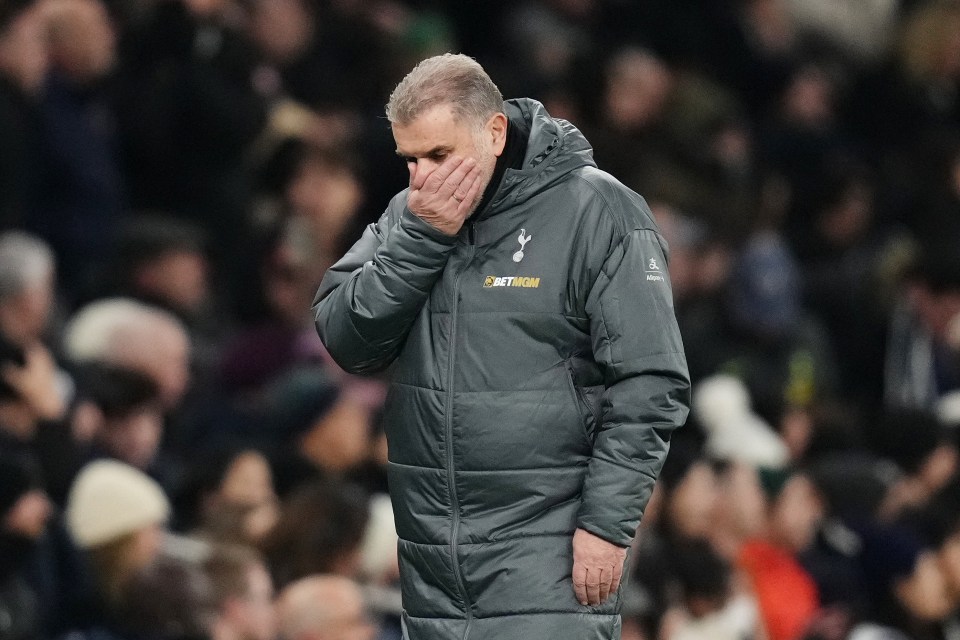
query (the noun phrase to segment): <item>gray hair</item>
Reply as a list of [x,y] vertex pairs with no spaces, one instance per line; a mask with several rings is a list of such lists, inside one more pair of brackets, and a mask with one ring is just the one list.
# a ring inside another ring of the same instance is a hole
[[481,65],[467,55],[446,53],[423,60],[401,80],[392,93],[386,106],[386,115],[391,124],[407,125],[427,110],[437,105],[449,104],[460,118],[480,125],[496,113],[504,110],[502,94]]
[[55,260],[53,252],[45,242],[36,236],[20,231],[12,231],[0,235],[0,301],[14,297],[33,287],[42,285],[54,270]]
[[186,336],[186,331],[181,321],[174,315],[162,309],[128,298],[110,298],[92,302],[81,309],[72,317],[65,328],[63,342],[66,356],[76,363],[95,361],[118,363],[124,359],[136,345],[149,344],[156,340],[158,331],[171,330]]

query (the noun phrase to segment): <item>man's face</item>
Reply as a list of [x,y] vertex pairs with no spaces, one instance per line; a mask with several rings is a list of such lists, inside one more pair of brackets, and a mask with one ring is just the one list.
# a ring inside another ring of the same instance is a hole
[[416,164],[416,173],[425,172],[429,174],[448,158],[455,155],[476,160],[480,169],[481,194],[485,190],[493,175],[497,159],[502,154],[506,139],[506,117],[498,112],[481,126],[459,117],[450,104],[439,104],[425,111],[411,122],[403,125],[395,123],[392,128],[397,147],[397,154],[408,162]]

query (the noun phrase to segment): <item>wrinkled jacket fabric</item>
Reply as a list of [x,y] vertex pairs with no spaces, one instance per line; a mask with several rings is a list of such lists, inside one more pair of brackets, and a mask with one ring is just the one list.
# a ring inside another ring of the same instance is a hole
[[507,101],[508,118],[525,120],[530,135],[522,169],[508,169],[495,196],[455,237],[445,236],[406,209],[407,191],[397,194],[382,217],[324,277],[314,306],[317,330],[334,359],[348,372],[374,372],[394,364],[385,411],[389,453],[389,478],[398,535],[406,638],[415,639],[579,640],[620,638],[620,593],[597,608],[579,605],[572,587],[572,535],[577,526],[622,546],[630,544],[668,449],[670,432],[685,422],[689,401],[689,380],[666,271],[666,249],[644,200],[595,166],[589,144],[572,124],[550,117],[535,100]]

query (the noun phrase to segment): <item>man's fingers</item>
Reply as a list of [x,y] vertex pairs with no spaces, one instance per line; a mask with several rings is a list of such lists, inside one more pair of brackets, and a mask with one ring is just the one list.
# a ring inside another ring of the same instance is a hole
[[600,602],[600,588],[601,572],[597,569],[591,569],[587,568],[586,585],[587,603],[592,606],[597,606]]
[[[474,165],[474,168],[454,194],[454,197],[460,201],[458,207],[458,213],[464,217],[469,214],[471,209],[480,195],[481,184],[479,167]],[[460,189],[462,189],[469,183],[466,189],[464,197],[460,200],[459,193]]]
[[579,603],[583,605],[586,605],[588,601],[587,596],[586,583],[587,575],[585,567],[582,565],[574,563],[573,572],[573,585],[576,597]]
[[462,183],[476,165],[476,161],[471,158],[466,158],[444,181],[436,193],[441,197],[451,197],[456,194]]
[[606,601],[611,591],[611,585],[612,573],[609,568],[600,571],[599,584],[599,590],[598,605]]
[[423,183],[422,189],[427,192],[434,193],[438,192],[440,188],[451,174],[465,161],[461,156],[451,156],[439,166],[433,170]]
[[623,568],[622,563],[614,563],[612,577],[610,588],[610,593],[616,593],[619,587],[622,577]]

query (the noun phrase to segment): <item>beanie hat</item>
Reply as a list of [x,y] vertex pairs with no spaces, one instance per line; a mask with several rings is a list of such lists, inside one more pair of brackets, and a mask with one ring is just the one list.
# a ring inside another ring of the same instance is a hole
[[293,441],[308,432],[320,418],[324,416],[334,405],[339,397],[339,389],[337,385],[323,369],[314,366],[298,368],[284,374],[267,386],[262,397],[261,408],[263,421],[262,430],[272,440]]
[[170,514],[170,505],[160,486],[153,480],[133,467],[117,461],[104,459],[92,462],[82,469],[70,490],[67,501],[66,516],[67,526],[76,543],[83,549],[102,545],[149,526],[166,522]]

